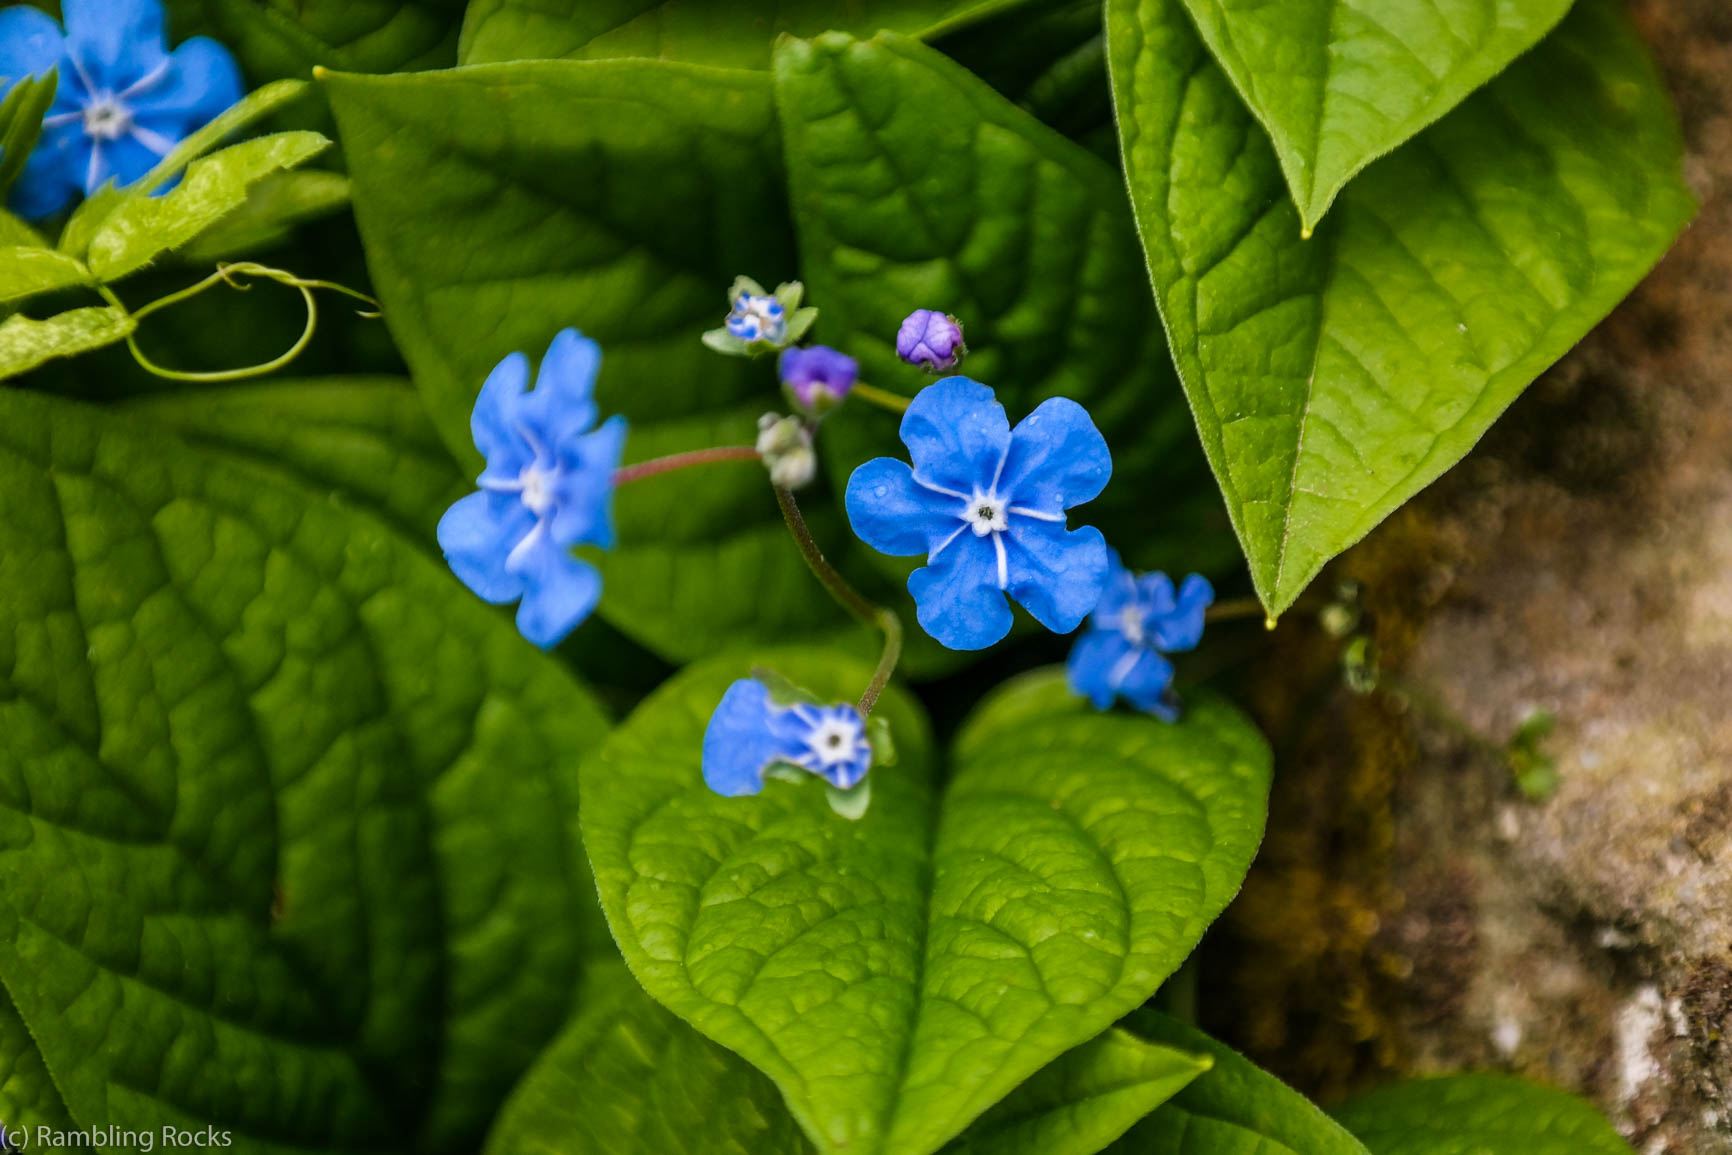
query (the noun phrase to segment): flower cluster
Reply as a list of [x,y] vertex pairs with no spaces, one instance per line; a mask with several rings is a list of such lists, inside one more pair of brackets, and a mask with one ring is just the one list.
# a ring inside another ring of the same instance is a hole
[[110,180],[126,186],[147,174],[175,145],[242,97],[240,73],[227,49],[205,37],[190,38],[171,53],[167,48],[163,8],[159,0],[63,0],[64,32],[47,14],[33,7],[17,6],[0,9],[0,82],[9,87],[25,77],[59,74],[54,101],[44,121],[42,134],[9,198],[17,213],[32,220],[54,216],[78,196],[92,194]]

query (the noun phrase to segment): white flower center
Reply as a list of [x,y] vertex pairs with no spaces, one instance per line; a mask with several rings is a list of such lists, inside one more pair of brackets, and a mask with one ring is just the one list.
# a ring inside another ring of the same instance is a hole
[[1009,504],[994,493],[986,493],[976,490],[963,509],[962,518],[977,537],[985,537],[990,534],[1003,532],[1008,526]]
[[127,136],[133,129],[132,115],[125,105],[111,94],[101,94],[83,108],[83,127],[87,135],[99,140],[114,141]]
[[828,767],[852,761],[858,756],[862,738],[862,724],[858,719],[847,716],[827,717],[808,734],[806,742],[821,767]]
[[1133,605],[1126,607],[1120,614],[1119,631],[1132,646],[1142,645],[1144,639],[1144,621],[1142,611],[1137,607]]
[[522,470],[519,479],[522,486],[521,499],[524,505],[539,518],[552,511],[556,503],[555,485],[557,480],[557,469],[544,469],[533,463]]

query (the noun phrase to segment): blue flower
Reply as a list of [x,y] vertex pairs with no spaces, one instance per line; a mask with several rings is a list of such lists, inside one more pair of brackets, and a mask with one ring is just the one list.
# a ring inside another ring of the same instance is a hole
[[833,407],[844,399],[852,389],[858,377],[858,363],[852,358],[830,347],[815,345],[808,347],[791,347],[782,352],[778,366],[779,376],[795,402],[803,411],[816,414]]
[[176,144],[240,99],[243,84],[230,52],[214,40],[195,36],[169,54],[160,0],[63,0],[65,34],[45,12],[19,5],[0,10],[0,84],[9,87],[22,78],[59,68],[56,96],[43,124],[43,133],[10,197],[14,209],[29,220],[54,215],[78,195],[93,193],[111,178],[125,186],[145,175]]
[[1087,631],[1073,647],[1066,669],[1072,690],[1090,699],[1097,709],[1108,709],[1120,696],[1140,710],[1174,722],[1178,712],[1169,690],[1174,670],[1164,654],[1193,650],[1202,637],[1205,611],[1215,597],[1210,583],[1198,574],[1187,577],[1176,593],[1168,575],[1157,572],[1135,577],[1113,553],[1111,574]]
[[1082,406],[1063,397],[1046,400],[1013,431],[991,389],[964,377],[949,377],[927,387],[909,404],[900,429],[914,466],[887,457],[869,461],[855,470],[846,489],[846,509],[856,534],[879,552],[901,556],[925,554],[928,562],[908,578],[921,625],[945,647],[962,650],[982,649],[1002,640],[1013,618],[1004,595],[1018,602],[1046,627],[1062,634],[1076,628],[1097,602],[1108,571],[1108,550],[1098,529],[1067,530],[1065,510],[1097,497],[1109,480],[1112,460],[1103,438]]
[[805,769],[840,790],[850,790],[862,781],[872,765],[872,752],[862,715],[853,705],[777,704],[762,681],[744,678],[731,684],[709,721],[703,742],[702,765],[705,782],[714,792],[728,797],[755,794],[763,789],[766,771],[780,762]]
[[731,311],[726,320],[726,328],[729,334],[747,342],[765,341],[771,343],[781,342],[787,336],[787,322],[786,311],[781,301],[774,296],[741,292],[733,298]]
[[917,365],[935,374],[949,370],[955,366],[966,351],[961,327],[954,317],[931,310],[921,309],[910,314],[899,328],[896,345],[899,358],[908,363]]
[[542,361],[533,392],[529,390],[529,360],[520,352],[502,360],[484,383],[472,414],[472,436],[487,463],[478,480],[480,491],[458,500],[440,520],[436,536],[455,574],[478,596],[497,605],[522,599],[516,621],[521,634],[543,649],[557,644],[594,610],[602,590],[597,570],[569,553],[580,543],[610,548],[614,538],[611,509],[614,472],[620,461],[626,430],[624,417],[614,416],[597,428],[592,388],[602,355],[595,342],[568,328],[555,337]]

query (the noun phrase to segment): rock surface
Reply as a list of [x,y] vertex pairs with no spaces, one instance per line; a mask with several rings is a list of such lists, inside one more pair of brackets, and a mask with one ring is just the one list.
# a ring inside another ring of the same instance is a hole
[[[1250,691],[1277,743],[1281,768],[1269,845],[1212,949],[1222,958],[1211,1003],[1232,1008],[1215,1026],[1299,1085],[1329,1099],[1387,1071],[1498,1067],[1545,1079],[1599,1101],[1643,1155],[1732,1153],[1732,617],[1732,10],[1721,0],[1638,0],[1633,9],[1679,101],[1701,216],[1645,286],[1514,406],[1470,458],[1344,558],[1318,589],[1348,577],[1361,583],[1362,630],[1379,644],[1386,676],[1369,695],[1343,689],[1336,662],[1342,645],[1303,613],[1281,627]],[[1558,727],[1543,745],[1560,774],[1555,796],[1536,804],[1518,792],[1501,748],[1532,707],[1553,711]]]

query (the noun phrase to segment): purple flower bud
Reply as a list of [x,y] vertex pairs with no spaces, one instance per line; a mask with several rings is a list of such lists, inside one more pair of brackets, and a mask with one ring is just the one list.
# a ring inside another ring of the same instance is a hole
[[897,336],[897,355],[907,363],[920,366],[933,373],[941,373],[954,367],[966,351],[961,325],[955,318],[935,311],[922,309],[914,312],[902,323]]
[[854,359],[827,346],[790,347],[781,354],[779,368],[781,380],[801,408],[809,412],[832,406],[844,399],[855,384],[858,374],[858,364]]

